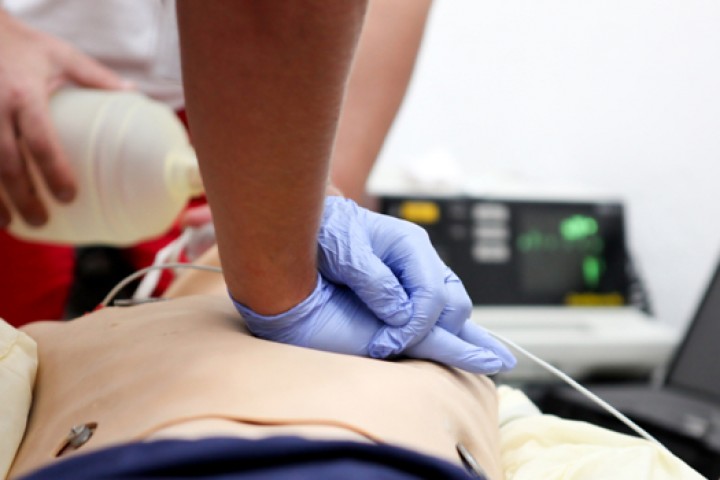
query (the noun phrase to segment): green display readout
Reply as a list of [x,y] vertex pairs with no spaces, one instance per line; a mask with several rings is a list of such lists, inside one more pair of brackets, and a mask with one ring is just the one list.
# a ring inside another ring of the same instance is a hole
[[568,241],[573,241],[585,239],[597,234],[598,230],[597,221],[591,217],[583,215],[574,215],[561,221],[560,226],[560,233],[563,238]]
[[604,268],[603,261],[599,256],[588,255],[583,260],[582,267],[584,280],[586,285],[591,288],[597,288],[599,284],[601,275]]
[[538,228],[531,228],[517,236],[517,249],[524,255],[541,254],[567,254],[580,257],[581,263],[582,277],[587,288],[593,289],[598,287],[605,266],[603,256],[604,244],[603,240],[599,235],[599,227],[596,219],[590,216],[579,214],[576,214],[560,219],[553,230],[545,230]]

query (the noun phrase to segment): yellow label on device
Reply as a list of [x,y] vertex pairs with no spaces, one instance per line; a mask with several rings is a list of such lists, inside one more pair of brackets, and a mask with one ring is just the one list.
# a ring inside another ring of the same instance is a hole
[[594,293],[570,293],[565,298],[565,304],[569,306],[621,306],[625,304],[625,299],[621,294],[617,293],[598,294]]
[[409,221],[420,224],[432,224],[437,222],[440,218],[440,208],[436,203],[427,201],[405,201],[400,206],[399,215],[403,218]]

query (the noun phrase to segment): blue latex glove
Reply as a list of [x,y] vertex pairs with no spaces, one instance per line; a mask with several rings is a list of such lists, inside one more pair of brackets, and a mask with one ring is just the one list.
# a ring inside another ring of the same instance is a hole
[[[514,358],[504,347],[468,321],[472,306],[471,300],[458,277],[443,263],[431,243],[425,230],[415,224],[392,217],[375,213],[359,207],[353,201],[331,195],[326,198],[318,239],[318,258],[320,273],[334,283],[346,285],[387,325],[382,327],[369,346],[368,352],[372,357],[381,358],[399,354],[422,339],[437,325],[452,334],[479,347],[487,346],[501,357],[506,368],[514,366]],[[429,352],[426,345],[421,349],[423,358],[436,358],[441,352]]]
[[507,349],[481,328],[468,320],[472,304],[460,280],[439,259],[424,230],[414,224],[359,208],[354,202],[338,197],[327,197],[319,234],[319,264],[321,273],[317,287],[310,297],[289,311],[275,316],[261,316],[236,303],[237,307],[253,333],[267,339],[330,351],[383,358],[401,353],[412,357],[430,359],[478,373],[491,373],[512,368],[516,361]]
[[[270,316],[259,315],[245,306],[234,301],[235,306],[243,317],[250,331],[256,336],[270,340],[333,352],[365,356],[369,354],[368,347],[376,337],[386,326],[347,286],[334,284],[318,274],[318,283],[312,294],[300,304],[281,314]],[[507,349],[478,326],[468,321],[456,325],[444,324],[449,330],[438,326],[432,327],[427,335],[415,345],[405,350],[404,354],[414,358],[430,359],[476,373],[491,374],[513,367],[515,360]]]

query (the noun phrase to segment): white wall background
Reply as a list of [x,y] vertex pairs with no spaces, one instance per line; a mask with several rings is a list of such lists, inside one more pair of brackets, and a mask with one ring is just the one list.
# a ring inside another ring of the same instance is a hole
[[509,169],[542,181],[578,182],[621,195],[626,200],[630,247],[646,281],[657,316],[671,325],[685,326],[720,254],[720,2],[696,0],[518,0],[514,1],[436,0],[413,83],[405,104],[380,159],[380,166],[409,160],[437,149],[447,150],[476,176],[490,169]]

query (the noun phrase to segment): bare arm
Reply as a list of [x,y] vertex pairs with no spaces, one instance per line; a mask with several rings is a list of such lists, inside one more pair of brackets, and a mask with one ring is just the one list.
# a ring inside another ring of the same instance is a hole
[[228,287],[235,299],[261,314],[279,313],[293,307],[311,293],[317,281],[316,240],[332,146],[348,70],[365,11],[365,1],[328,2],[324,0],[298,2],[217,0],[210,2],[180,0],[178,10],[184,79],[188,113],[208,197],[216,224],[218,244]]
[[361,204],[365,203],[365,187],[372,168],[403,99],[410,80],[431,4],[431,0],[371,0],[361,35],[349,82],[338,131],[331,169],[332,182],[348,197]]

